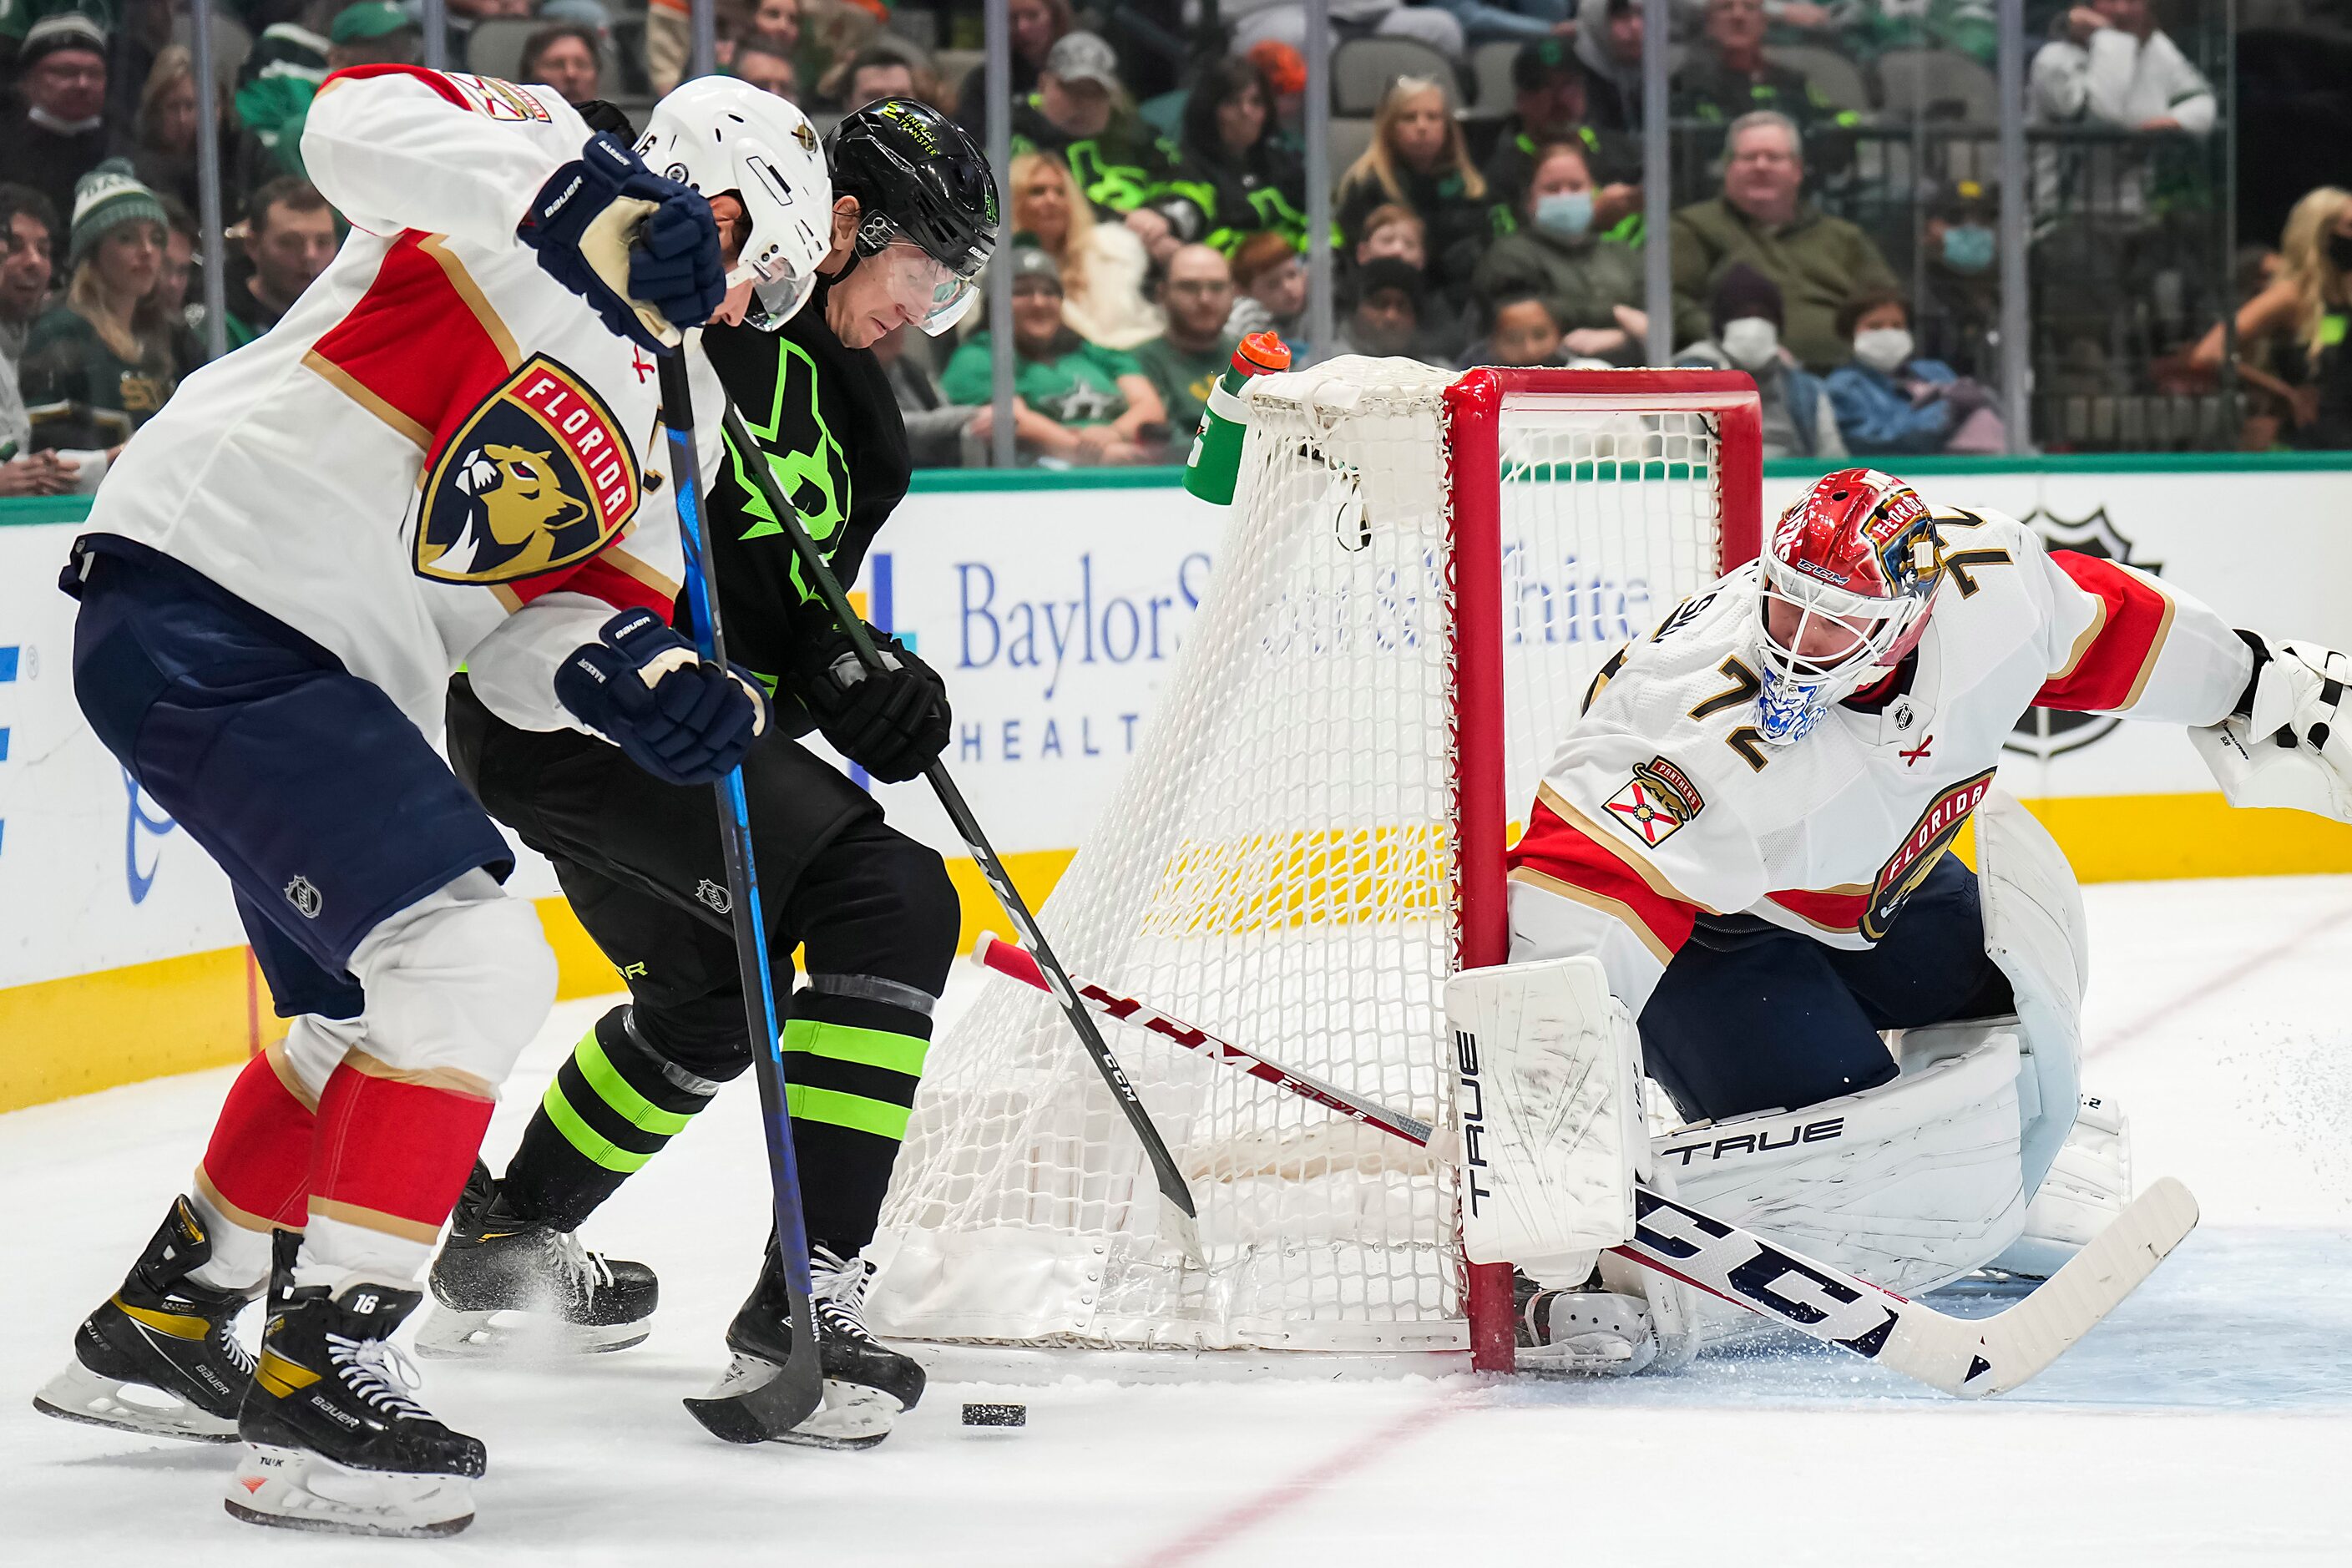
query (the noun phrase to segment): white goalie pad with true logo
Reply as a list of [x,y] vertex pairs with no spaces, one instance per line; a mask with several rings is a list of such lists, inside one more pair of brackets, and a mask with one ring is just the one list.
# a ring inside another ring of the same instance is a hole
[[1525,1261],[1606,1249],[1632,1237],[1635,1168],[1647,1150],[1640,1100],[1641,1053],[1632,1016],[1612,994],[1598,959],[1580,956],[1463,971],[1445,984],[1444,1004],[1456,1071],[1454,1110],[1465,1250],[1472,1263]]

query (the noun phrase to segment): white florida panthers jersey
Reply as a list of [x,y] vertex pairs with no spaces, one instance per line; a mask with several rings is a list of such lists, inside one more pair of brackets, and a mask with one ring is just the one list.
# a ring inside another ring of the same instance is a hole
[[[270,332],[194,374],[129,445],[98,492],[89,527],[160,550],[309,636],[387,692],[426,733],[439,731],[447,676],[463,663],[483,700],[511,722],[540,730],[577,725],[552,696],[553,668],[622,606],[670,612],[682,566],[654,357],[605,327],[587,304],[551,279],[515,232],[538,191],[591,135],[576,111],[549,89],[401,66],[371,66],[334,73],[312,102],[302,143],[310,176],[354,228],[328,268]],[[718,381],[698,347],[689,347],[705,475],[720,453]]]
[[1990,790],[2004,739],[2031,705],[2204,725],[2226,717],[2253,673],[2250,650],[2220,616],[2170,585],[2104,559],[2046,549],[2033,531],[1998,512],[1948,511],[1934,518],[1942,574],[1916,657],[1869,695],[1838,705],[1793,745],[1770,744],[1756,725],[1759,566],[1752,562],[1678,606],[1654,631],[1612,655],[1549,766],[1510,865],[1514,959],[1591,953],[1601,958],[1616,994],[1637,1015],[1700,916],[1745,913],[1838,947],[1864,948],[1881,937]]

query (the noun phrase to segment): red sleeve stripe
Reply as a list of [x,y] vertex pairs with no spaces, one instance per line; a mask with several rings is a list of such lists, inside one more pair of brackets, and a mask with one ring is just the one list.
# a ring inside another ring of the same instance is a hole
[[1855,931],[1869,905],[1871,889],[1865,887],[1847,889],[1772,891],[1767,895],[1770,901],[1821,930],[1843,933]]
[[457,89],[439,72],[411,65],[381,63],[346,67],[330,73],[322,81],[318,90],[320,95],[345,82],[394,76],[406,76],[420,81],[454,106],[469,110],[473,108]]
[[2075,711],[2116,711],[2129,710],[2138,700],[2156,666],[2174,619],[2175,602],[2144,576],[2110,561],[2070,551],[2051,551],[2051,561],[2096,603],[2092,626],[2077,642],[2065,667],[2052,676],[2033,699],[2036,706]]
[[660,616],[666,622],[671,617],[678,589],[649,566],[613,546],[571,567],[508,584],[520,605],[555,591],[577,593],[604,601],[618,609],[644,608]]
[[1539,798],[1533,809],[1528,829],[1508,855],[1510,879],[1588,906],[1624,923],[1663,965],[1669,962],[1692,933],[1697,905],[1662,893],[1615,848]]

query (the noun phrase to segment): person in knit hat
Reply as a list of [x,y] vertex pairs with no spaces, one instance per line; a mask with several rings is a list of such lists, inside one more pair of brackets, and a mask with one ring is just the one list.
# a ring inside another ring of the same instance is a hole
[[166,211],[154,193],[136,178],[127,159],[109,159],[84,175],[76,186],[67,259],[68,279],[65,300],[37,321],[28,341],[20,377],[37,447],[114,449],[160,408],[178,384],[169,325],[155,293],[165,253]]
[[1735,369],[1747,372],[1756,382],[1762,401],[1763,448],[1766,456],[1837,459],[1847,455],[1831,403],[1821,382],[1802,367],[1779,339],[1785,320],[1782,290],[1769,277],[1743,262],[1734,262],[1718,279],[1708,301],[1712,335],[1686,346],[1675,359],[1677,368]]
[[0,120],[0,181],[30,186],[45,195],[60,212],[71,206],[77,181],[105,157],[122,149],[118,131],[105,123],[109,39],[105,29],[86,16],[66,11],[40,18],[26,30],[16,61],[16,107]]

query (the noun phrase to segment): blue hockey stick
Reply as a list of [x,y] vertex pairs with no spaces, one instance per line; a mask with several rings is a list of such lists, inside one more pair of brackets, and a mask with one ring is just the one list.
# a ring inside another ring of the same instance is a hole
[[[773,1191],[776,1236],[790,1305],[792,1327],[788,1357],[775,1376],[756,1387],[683,1403],[711,1433],[731,1442],[757,1443],[788,1432],[815,1412],[823,1399],[823,1378],[810,1306],[812,1289],[802,1194],[790,1121],[789,1100],[742,773],[740,764],[716,786],[731,920],[751,1037],[762,1045],[756,1068]],[[701,658],[724,666],[725,653],[712,552],[703,516],[687,353],[682,347],[660,358],[660,397],[671,454],[676,510],[682,535],[686,597],[694,641]]]

